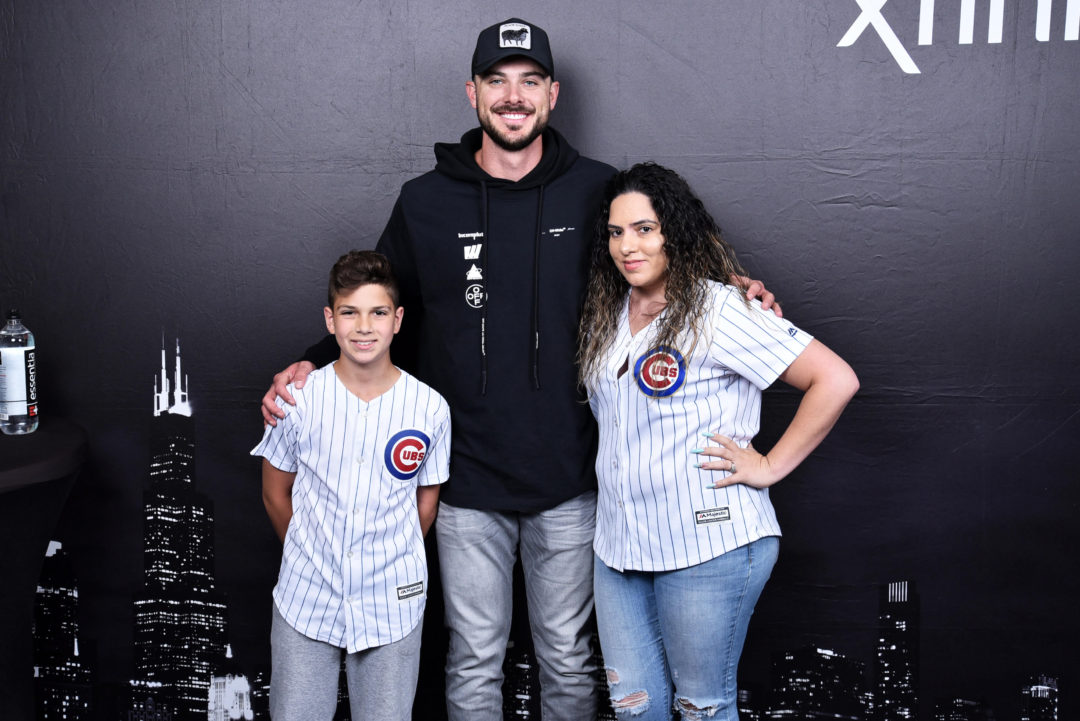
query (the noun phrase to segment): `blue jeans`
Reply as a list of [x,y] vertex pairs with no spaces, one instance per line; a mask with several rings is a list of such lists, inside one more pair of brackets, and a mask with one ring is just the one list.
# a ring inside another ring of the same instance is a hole
[[543,721],[578,721],[595,717],[597,703],[595,661],[591,659],[587,626],[592,609],[592,540],[595,526],[596,492],[586,493],[547,511],[535,513],[499,512],[458,508],[441,502],[436,527],[449,645],[446,672],[447,709],[449,721],[502,721],[502,668],[511,624],[513,568],[520,547],[531,631],[538,661]]
[[678,570],[661,572],[615,571],[595,558],[594,577],[597,622],[612,702],[618,717],[644,721],[671,721],[673,702],[684,720],[738,721],[736,673],[750,617],[778,556],[779,538],[765,537],[701,564]]
[[[273,721],[331,721],[336,710],[340,662],[344,649],[304,636],[286,622],[275,607],[272,619],[270,712]],[[422,630],[422,622],[404,638],[396,642],[344,655],[352,721],[410,721],[416,691]]]

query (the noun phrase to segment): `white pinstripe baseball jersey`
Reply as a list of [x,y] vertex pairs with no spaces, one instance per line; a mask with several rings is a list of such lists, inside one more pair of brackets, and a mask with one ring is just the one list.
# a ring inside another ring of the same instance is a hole
[[[710,431],[726,435],[745,447],[759,430],[761,391],[773,383],[810,342],[811,336],[753,302],[748,308],[735,288],[710,282],[712,304],[696,346],[690,348],[688,332],[680,338],[678,348],[657,348],[652,341],[658,320],[631,336],[626,302],[622,307],[617,335],[598,376],[588,380],[589,401],[600,430],[596,468],[599,482],[598,513],[594,548],[599,558],[611,568],[650,571],[673,570],[701,563],[762,537],[781,534],[767,491],[740,484],[721,489],[706,489],[720,472],[694,468],[702,457],[690,452],[711,442],[701,434]],[[620,376],[619,369],[629,360],[628,370]]]
[[363,402],[343,385],[330,365],[313,372],[302,389],[290,387],[296,406],[277,401],[287,414],[275,427],[267,426],[262,440],[251,453],[266,458],[276,469],[297,473],[292,490],[293,514],[285,537],[281,567],[273,598],[282,617],[301,634],[353,652],[398,641],[416,627],[425,608],[428,578],[425,551],[416,502],[416,486],[444,483],[448,476],[450,433],[449,407],[439,394],[404,371],[392,387],[371,402]]

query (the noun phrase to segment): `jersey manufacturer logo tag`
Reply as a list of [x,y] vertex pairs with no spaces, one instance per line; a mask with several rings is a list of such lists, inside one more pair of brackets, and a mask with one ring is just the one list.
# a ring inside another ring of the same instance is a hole
[[664,346],[659,346],[645,352],[636,362],[634,368],[634,375],[641,391],[651,397],[666,397],[678,390],[686,379],[686,365],[683,357],[678,350]]
[[423,582],[416,582],[416,583],[400,586],[396,588],[398,601],[402,601],[422,594],[424,590]]
[[384,454],[385,465],[388,472],[398,480],[407,481],[413,479],[420,470],[430,444],[430,438],[421,431],[413,429],[406,429],[394,434],[387,443]]
[[731,516],[729,506],[715,508],[695,511],[695,523],[699,525],[729,521],[731,520]]

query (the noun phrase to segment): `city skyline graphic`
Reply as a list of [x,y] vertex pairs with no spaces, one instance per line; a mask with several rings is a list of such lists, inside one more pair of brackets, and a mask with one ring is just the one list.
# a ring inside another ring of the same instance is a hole
[[[61,542],[51,543],[39,584],[35,613],[35,682],[39,719],[131,721],[268,720],[269,658],[235,658],[230,641],[230,616],[236,614],[220,586],[216,563],[214,501],[198,488],[196,436],[199,419],[192,406],[187,375],[183,373],[179,338],[170,360],[163,337],[148,429],[149,461],[142,481],[141,536],[127,541],[141,543],[142,567],[139,582],[130,595],[130,624],[125,632],[98,633],[87,642],[79,621],[79,585],[70,554]],[[923,625],[925,602],[916,578],[883,581],[876,585],[876,618],[852,619],[852,625],[863,630],[858,650],[846,639],[848,655],[829,643],[827,632],[815,633],[813,642],[800,637],[770,642],[768,670],[742,668],[738,704],[743,721],[831,719],[846,721],[1059,721],[1063,707],[1071,708],[1070,681],[1056,668],[1016,669],[1028,680],[1007,692],[1017,712],[1003,713],[982,695],[925,692]],[[504,718],[540,719],[538,672],[528,637],[511,639],[504,667]],[[132,661],[124,690],[101,693],[100,645],[123,642],[126,635]],[[336,720],[349,719],[343,683]],[[615,719],[613,711],[603,703],[599,721]],[[602,671],[597,674],[598,689],[604,695]],[[758,614],[754,623],[770,624]]]

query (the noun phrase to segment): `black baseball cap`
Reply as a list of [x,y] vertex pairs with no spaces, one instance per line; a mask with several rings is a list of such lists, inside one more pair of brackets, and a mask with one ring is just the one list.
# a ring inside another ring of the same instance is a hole
[[512,18],[480,31],[472,59],[472,76],[481,75],[498,62],[508,57],[521,56],[533,60],[545,69],[550,77],[554,78],[554,64],[546,32],[541,28],[518,18]]

